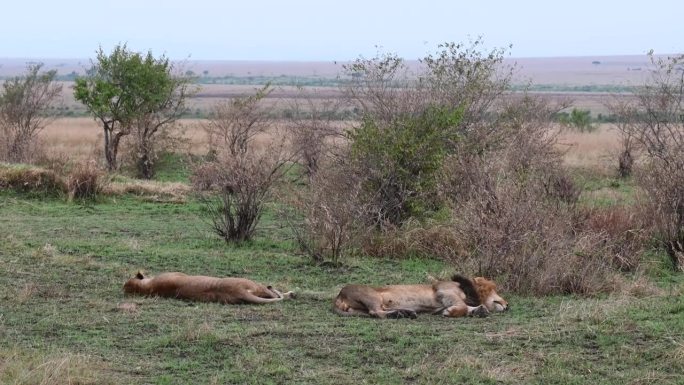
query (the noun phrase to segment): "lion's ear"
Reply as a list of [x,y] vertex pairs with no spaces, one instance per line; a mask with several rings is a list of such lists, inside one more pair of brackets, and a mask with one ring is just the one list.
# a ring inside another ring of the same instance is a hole
[[138,271],[135,277],[136,277],[136,278],[141,280],[145,278],[142,272],[140,271]]

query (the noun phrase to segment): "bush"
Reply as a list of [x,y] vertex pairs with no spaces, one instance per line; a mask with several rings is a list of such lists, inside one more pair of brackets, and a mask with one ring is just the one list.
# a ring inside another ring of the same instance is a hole
[[366,197],[363,201],[369,202],[367,218],[377,225],[389,224],[393,226],[400,226],[409,217],[419,217],[440,207],[436,196],[438,172],[441,168],[447,152],[446,144],[457,139],[451,137],[454,127],[459,124],[462,114],[460,109],[430,107],[416,116],[399,116],[387,125],[380,121],[366,118],[358,128],[350,131],[351,157],[355,169],[361,172],[363,192]]
[[582,229],[578,201],[580,191],[563,167],[560,154],[556,149],[556,132],[550,124],[552,116],[561,106],[552,105],[543,99],[525,96],[504,106],[497,119],[500,125],[499,142],[481,149],[479,153],[473,150],[475,142],[469,142],[467,147],[446,159],[441,194],[451,202],[454,233],[464,251],[450,260],[467,271],[497,279],[503,286],[512,291],[537,294],[574,293],[589,295],[612,290],[615,271],[609,254],[610,248],[604,235]]
[[653,218],[646,212],[644,207],[638,204],[634,206],[617,205],[606,207],[598,207],[583,209],[579,216],[582,221],[578,223],[582,231],[597,235],[606,246],[607,255],[612,258],[612,265],[621,271],[635,271],[640,265],[642,256],[652,237]]
[[363,222],[364,207],[358,198],[361,191],[361,181],[353,173],[349,173],[343,168],[326,165],[310,177],[308,185],[291,191],[286,191],[280,199],[286,204],[279,213],[286,221],[300,249],[318,262],[329,260],[336,265],[347,251],[353,246],[354,240],[364,227]]
[[653,218],[658,238],[670,257],[673,269],[684,272],[684,154],[680,153],[678,155],[672,154],[667,160],[655,158],[650,159],[649,163],[638,174],[636,179],[646,193],[647,207]]
[[539,294],[566,293],[593,294],[611,290],[611,279],[613,272],[604,239],[592,232],[577,232],[575,226],[576,220],[573,206],[548,196],[539,182],[523,183],[501,174],[486,182],[491,186],[487,193],[476,196],[456,206],[453,211],[456,219],[455,231],[464,242],[468,251],[465,261],[456,261],[481,275],[500,278],[501,285],[515,292]]
[[[655,220],[655,226],[659,240],[669,256],[674,270],[684,271],[684,182],[684,104],[684,79],[681,72],[681,64],[684,60],[684,54],[677,57],[659,58],[651,57],[654,69],[651,73],[651,79],[635,93],[635,97],[628,102],[615,104],[611,109],[619,116],[616,125],[623,138],[623,146],[628,150],[637,149],[645,155],[644,167],[637,172],[637,183],[645,191],[648,206]],[[621,158],[621,164],[632,166],[631,157],[624,162]]]
[[[213,180],[218,189],[218,196],[211,193],[200,195],[208,215],[213,231],[227,242],[238,243],[252,239],[265,205],[271,194],[272,187],[283,177],[290,165],[290,159],[282,144],[259,150],[252,150],[235,154],[227,153],[221,156],[209,166],[195,169],[208,174],[200,176],[193,176],[194,181],[205,180]],[[199,192],[207,185],[198,182],[196,186]]]

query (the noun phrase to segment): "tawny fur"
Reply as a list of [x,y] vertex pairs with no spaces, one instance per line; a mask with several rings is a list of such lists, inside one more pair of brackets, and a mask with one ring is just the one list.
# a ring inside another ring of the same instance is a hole
[[193,301],[210,302],[217,302],[225,304],[261,304],[274,302],[293,297],[293,292],[282,293],[269,286],[265,286],[244,278],[221,278],[205,276],[192,276],[177,272],[162,273],[154,277],[145,277],[140,271],[136,276],[128,280],[123,287],[125,294],[139,294],[149,296],[169,297]]
[[428,313],[441,314],[448,317],[459,317],[471,315],[485,316],[491,311],[503,311],[508,310],[508,303],[496,293],[496,285],[491,281],[478,277],[471,280],[461,276],[455,275],[451,281],[434,280],[431,285],[396,285],[380,287],[374,287],[363,285],[348,285],[344,286],[334,301],[333,310],[338,314],[346,316],[356,315],[383,318],[397,318],[408,317],[415,318],[417,313]]

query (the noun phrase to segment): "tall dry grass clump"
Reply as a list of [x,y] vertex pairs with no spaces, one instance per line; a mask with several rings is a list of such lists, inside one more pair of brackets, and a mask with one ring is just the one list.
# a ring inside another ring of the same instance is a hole
[[467,257],[466,243],[454,230],[453,223],[449,221],[430,220],[424,221],[410,220],[401,227],[384,228],[382,232],[370,232],[361,238],[361,249],[363,253],[370,256],[395,258],[428,257],[451,261],[458,271],[464,271],[466,267],[459,264]]
[[68,173],[65,177],[65,184],[69,200],[92,200],[102,193],[105,188],[106,181],[104,172],[100,169],[94,161],[77,163]]
[[54,171],[38,167],[23,165],[0,165],[0,189],[11,189],[18,192],[27,193],[34,193],[43,195],[62,194],[66,191],[66,186],[59,174]]
[[637,174],[637,181],[646,193],[647,200],[646,204],[652,216],[658,239],[668,253],[673,269],[684,272],[684,155],[680,147],[678,155],[669,156],[667,160],[654,158]]
[[630,272],[636,271],[641,264],[642,254],[647,246],[652,242],[654,221],[657,220],[649,213],[649,209],[639,202],[632,205],[621,204],[605,207],[599,207],[579,208],[579,218],[577,227],[579,231],[595,234],[602,242],[605,247],[613,267],[621,271]]

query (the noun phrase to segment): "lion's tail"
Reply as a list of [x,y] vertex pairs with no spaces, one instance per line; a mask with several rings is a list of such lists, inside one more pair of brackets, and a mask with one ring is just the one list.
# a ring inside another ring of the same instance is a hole
[[465,293],[466,297],[465,303],[469,306],[480,306],[480,299],[476,288],[472,281],[468,278],[458,274],[454,274],[452,277],[452,281],[457,282],[460,286],[461,290]]
[[272,298],[264,298],[260,297],[248,292],[244,292],[241,296],[244,301],[249,303],[256,304],[263,304],[281,301],[285,298],[284,297]]

